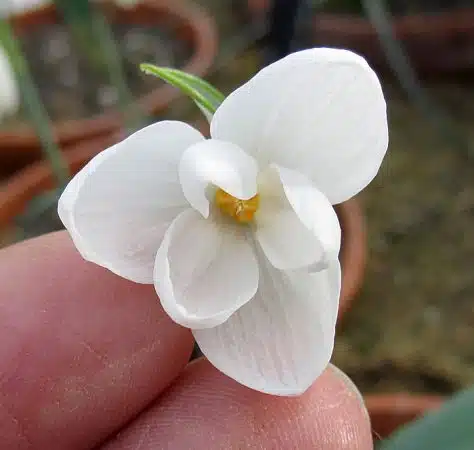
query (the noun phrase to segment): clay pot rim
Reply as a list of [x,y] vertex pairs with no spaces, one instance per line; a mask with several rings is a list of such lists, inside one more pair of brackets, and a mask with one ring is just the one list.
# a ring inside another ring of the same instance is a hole
[[[338,315],[338,319],[350,308],[357,292],[362,284],[366,261],[366,232],[365,223],[361,207],[358,200],[353,198],[335,207],[343,230],[343,243],[341,248],[340,259],[343,268],[342,277],[342,287]],[[52,179],[51,170],[47,161],[38,161],[15,173],[1,186],[0,197],[0,227],[5,227],[11,224],[13,218],[21,213],[28,201],[34,196],[48,188],[52,188]],[[87,161],[99,152],[117,141],[117,134],[110,134],[95,139],[78,143],[67,151],[63,153],[73,173],[80,169]]]
[[[39,160],[18,171],[3,183],[0,193],[0,227],[5,227],[11,224],[13,218],[20,214],[30,199],[48,189],[53,187],[53,178],[51,169],[49,163],[44,160]],[[64,159],[69,166],[72,174],[78,171],[82,166],[81,162],[86,161],[94,156],[100,151],[115,143],[117,141],[115,133],[109,135],[99,136],[92,140],[87,140],[71,146],[63,155]]]
[[399,415],[402,414],[421,414],[429,410],[438,408],[444,401],[445,397],[441,395],[427,394],[413,394],[406,392],[400,392],[402,393],[370,394],[364,396],[364,401],[370,414],[390,413]]
[[445,397],[439,395],[421,394],[413,394],[403,392],[399,393],[372,394],[364,396],[364,401],[370,418],[374,440],[384,439],[401,427],[415,421],[426,413],[438,409],[445,400]]
[[366,246],[367,237],[366,234],[366,225],[360,202],[357,198],[353,197],[345,202],[335,206],[338,215],[342,230],[344,230],[342,237],[343,241],[339,258],[343,269],[342,274],[340,300],[338,314],[338,325],[343,314],[349,310],[363,282],[367,259]]
[[[156,16],[166,15],[174,18],[179,25],[180,33],[185,34],[184,39],[190,42],[192,49],[192,55],[181,69],[202,77],[211,67],[217,52],[217,31],[213,20],[210,15],[198,6],[177,0],[170,2],[163,0],[145,1],[136,6],[127,9],[121,8],[116,9],[117,14],[124,17],[146,11],[152,10],[156,12]],[[93,117],[53,122],[52,129],[58,144],[69,144],[82,140],[110,133],[119,129],[123,123],[119,111],[112,109]],[[12,131],[0,131],[0,152],[4,154],[8,152],[14,157],[18,157],[20,153],[33,153],[40,156],[40,144],[32,126],[19,127]],[[149,93],[139,98],[134,102],[147,114],[155,114],[165,109],[170,102],[180,95],[178,90],[166,84],[162,84]],[[46,22],[55,20],[55,5],[44,5],[23,13],[12,16],[11,20],[14,27],[21,29],[32,23]]]
[[[396,15],[391,18],[395,28],[395,31],[401,34],[443,33],[443,30],[450,32],[468,30],[472,30],[472,24],[474,20],[474,8],[469,6],[446,11],[421,12]],[[333,32],[335,34],[349,33],[360,34],[366,34],[368,27],[376,31],[368,19],[358,14],[346,12],[322,12],[314,12],[313,25],[319,28]],[[268,0],[248,0],[248,8],[251,14],[259,16],[267,12],[269,5]]]
[[[391,19],[395,34],[401,37],[417,37],[425,35],[446,38],[453,36],[460,32],[472,32],[472,24],[474,20],[474,8],[468,7],[462,9],[442,12],[424,13],[419,13],[395,16]],[[312,20],[315,33],[324,32],[330,33],[335,35],[340,34],[349,34],[355,37],[361,36],[376,35],[375,28],[367,18],[358,15],[347,13],[319,13],[314,16]]]

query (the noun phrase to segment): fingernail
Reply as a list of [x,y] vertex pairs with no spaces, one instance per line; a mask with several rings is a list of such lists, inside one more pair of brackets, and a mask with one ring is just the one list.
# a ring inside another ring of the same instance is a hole
[[355,396],[361,405],[364,412],[368,417],[369,415],[362,395],[354,383],[349,377],[349,376],[340,369],[334,365],[330,363],[330,367],[333,371],[344,383]]

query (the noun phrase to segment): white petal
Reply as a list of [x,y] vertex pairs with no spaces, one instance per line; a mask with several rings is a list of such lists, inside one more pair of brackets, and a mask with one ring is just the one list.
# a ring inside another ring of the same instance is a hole
[[210,219],[205,219],[196,211],[189,209],[178,216],[167,231],[156,257],[154,276],[155,286],[163,307],[173,320],[182,325],[191,328],[204,328],[216,326],[225,321],[230,315],[253,297],[257,289],[259,276],[257,262],[252,249],[245,235],[246,229],[237,225],[229,228]]
[[215,185],[236,198],[246,200],[256,195],[256,181],[258,169],[256,162],[239,147],[231,143],[211,139],[195,144],[184,153],[179,166],[179,176],[184,194],[191,205],[205,217],[209,216],[209,205],[212,195],[215,191]]
[[135,133],[123,141],[102,152],[88,163],[67,186],[59,201],[58,213],[84,258],[102,266],[125,278],[142,283],[153,283],[153,269],[155,256],[166,230],[173,219],[188,206],[181,189],[178,177],[178,166],[181,155],[191,145],[204,139],[199,132],[184,123],[165,121],[149,126]]
[[388,145],[388,133],[385,101],[378,78],[363,58],[349,51],[323,48],[301,51],[290,55],[260,71],[254,78],[231,94],[215,112],[211,125],[211,137],[233,142],[255,157],[261,165],[273,163],[296,170],[308,176],[333,204],[347,200],[366,186],[376,175]]
[[339,277],[332,272],[340,271],[337,260],[326,270],[311,274],[301,271],[287,272],[279,271],[267,263],[261,262],[261,272],[257,294],[252,300],[236,312],[223,324],[211,329],[192,331],[198,344],[204,354],[215,367],[242,384],[259,391],[277,395],[297,395],[305,391],[322,372],[327,365],[332,354],[340,286],[335,284]]
[[274,165],[265,171],[259,179],[260,207],[256,215],[256,237],[265,254],[274,267],[283,270],[296,269],[311,266],[313,270],[319,270],[327,266],[329,261],[337,259],[340,247],[341,233],[339,222],[336,213],[328,200],[305,176],[291,170],[280,167]]

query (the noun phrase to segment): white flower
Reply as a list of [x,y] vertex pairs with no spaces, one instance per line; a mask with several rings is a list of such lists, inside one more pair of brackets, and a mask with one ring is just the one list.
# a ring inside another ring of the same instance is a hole
[[0,44],[0,122],[7,116],[11,115],[17,112],[20,104],[20,94],[18,85],[12,68],[8,58]]
[[377,77],[362,58],[348,51],[329,49],[312,49],[293,54],[267,67],[228,97],[217,110],[211,121],[211,139],[205,140],[198,131],[181,122],[163,121],[145,128],[98,155],[71,182],[60,199],[59,213],[82,256],[126,278],[141,283],[154,283],[164,309],[176,322],[191,329],[202,351],[217,368],[241,383],[259,391],[281,395],[294,395],[304,392],[326,367],[332,353],[340,287],[340,267],[337,259],[340,242],[340,229],[332,204],[344,201],[363,189],[376,174],[386,151],[388,141],[385,100]]

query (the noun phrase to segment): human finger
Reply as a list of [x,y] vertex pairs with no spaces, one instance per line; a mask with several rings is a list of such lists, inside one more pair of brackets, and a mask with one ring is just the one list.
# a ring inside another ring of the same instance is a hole
[[101,450],[132,450],[138,447],[142,450],[163,449],[183,450],[192,449],[274,449],[371,450],[372,446],[370,422],[360,394],[350,380],[338,369],[330,365],[309,390],[299,397],[276,397],[257,392],[240,385],[213,368],[207,360],[201,359],[190,364],[175,382],[151,407],[105,445]]
[[152,286],[134,284],[82,259],[66,233],[60,232],[25,242],[0,251],[0,425],[1,447],[7,449],[85,449],[91,447],[136,415],[172,381],[187,363],[192,347],[192,336],[189,331],[173,323],[163,311]]

